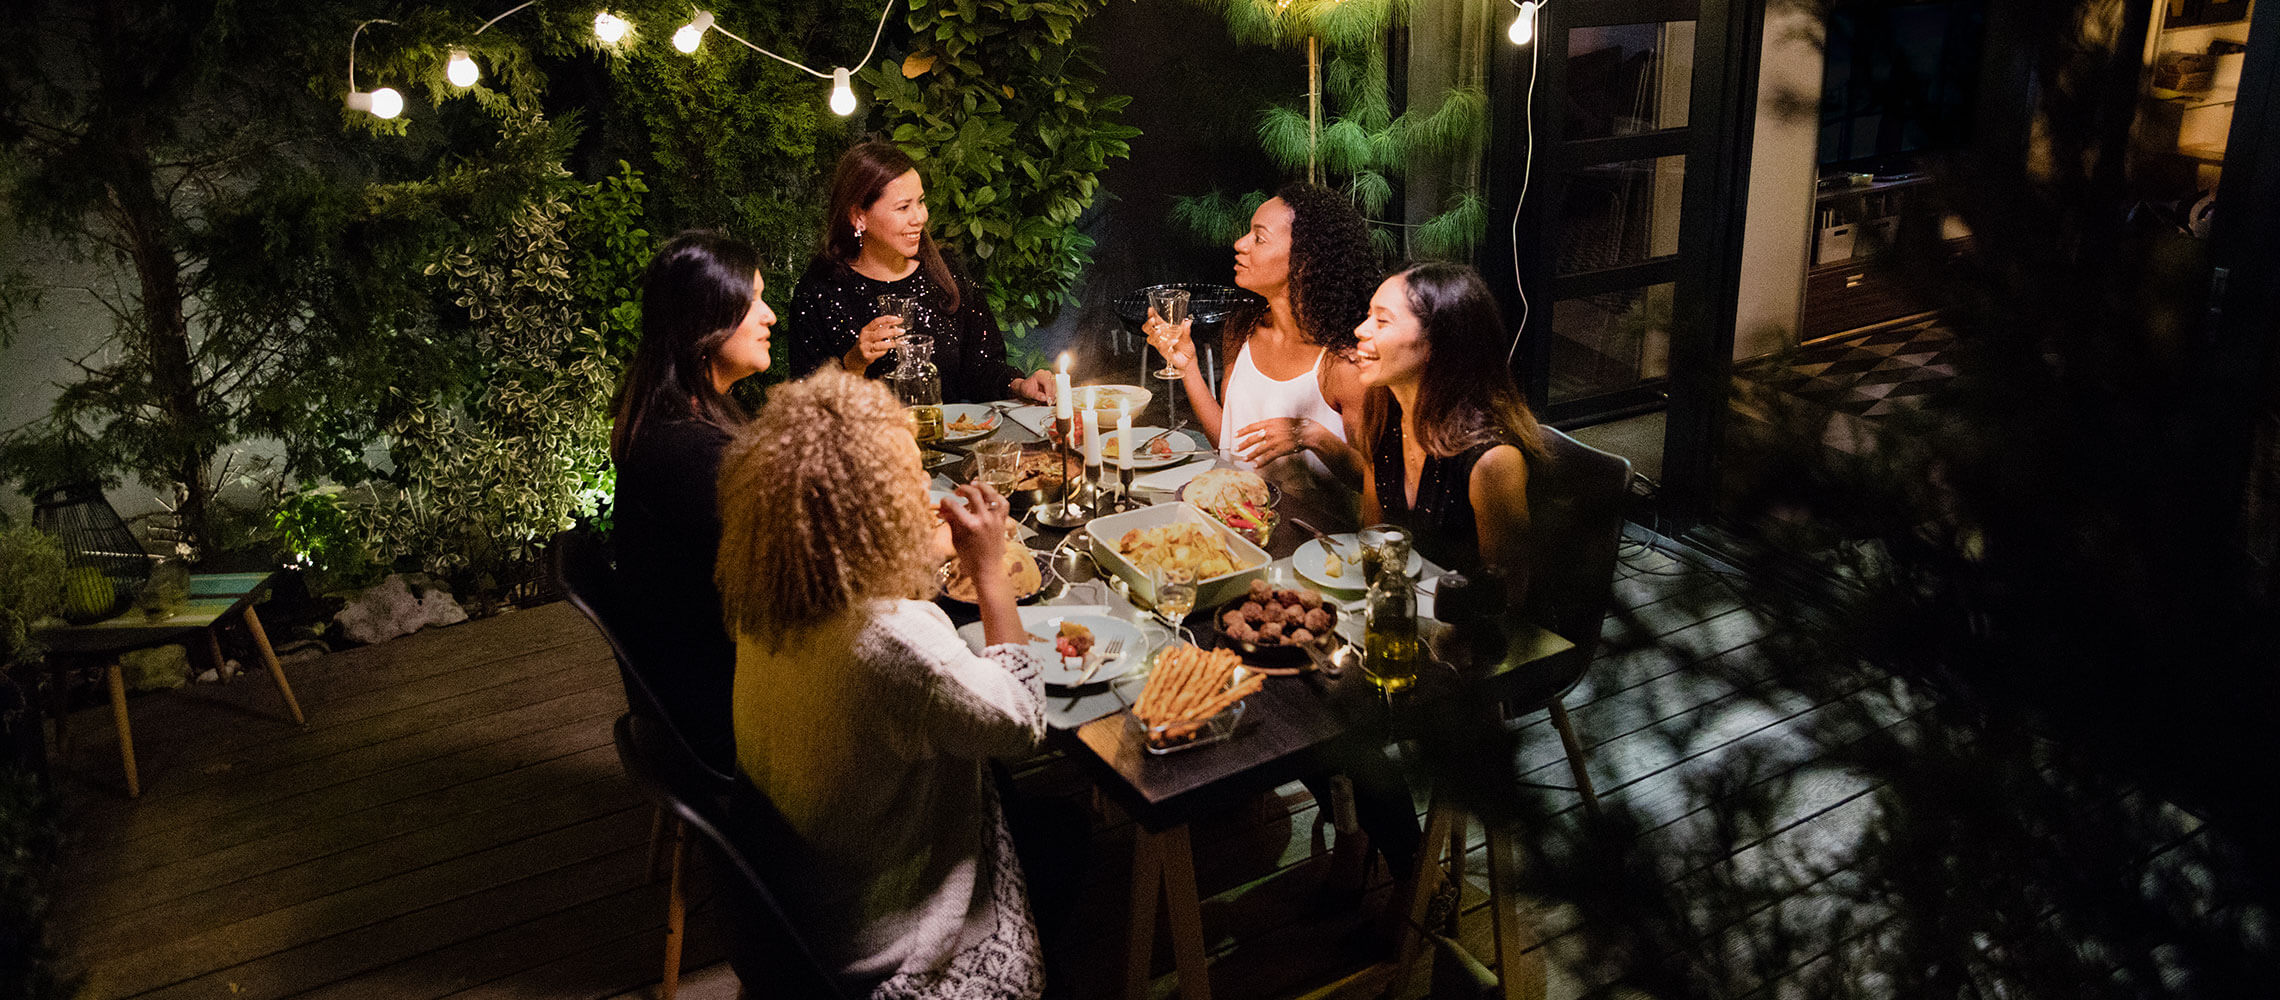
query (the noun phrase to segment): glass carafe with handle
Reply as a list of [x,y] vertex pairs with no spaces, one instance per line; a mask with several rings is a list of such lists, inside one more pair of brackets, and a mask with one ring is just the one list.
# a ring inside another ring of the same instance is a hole
[[937,444],[944,440],[946,432],[943,415],[939,372],[931,359],[932,341],[920,333],[905,337],[897,364],[888,377],[898,399],[910,410],[914,434],[922,446]]

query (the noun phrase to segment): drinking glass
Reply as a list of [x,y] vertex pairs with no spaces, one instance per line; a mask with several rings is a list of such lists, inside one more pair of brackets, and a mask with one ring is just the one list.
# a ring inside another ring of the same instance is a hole
[[984,441],[971,448],[975,461],[974,481],[986,483],[1003,495],[1010,495],[1013,491],[1012,486],[1017,476],[1021,450],[1020,443],[1007,441]]
[[[1183,289],[1158,288],[1149,292],[1149,306],[1165,324],[1176,326],[1187,319],[1190,297],[1189,292]],[[1163,368],[1153,373],[1156,378],[1170,381],[1182,379],[1183,373],[1172,365],[1170,356],[1166,354],[1166,363]]]
[[1159,566],[1152,574],[1155,586],[1155,608],[1157,616],[1170,628],[1185,635],[1182,622],[1193,609],[1198,595],[1193,570],[1183,567]]

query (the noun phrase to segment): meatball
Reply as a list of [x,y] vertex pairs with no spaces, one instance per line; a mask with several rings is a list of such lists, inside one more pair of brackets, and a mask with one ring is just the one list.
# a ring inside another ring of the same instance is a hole
[[1259,601],[1247,601],[1239,610],[1242,616],[1246,619],[1253,621],[1263,620],[1266,616],[1267,612]]
[[1279,622],[1269,622],[1256,630],[1260,641],[1268,641],[1279,642],[1284,634],[1284,625]]
[[1254,642],[1259,640],[1259,633],[1247,623],[1237,622],[1229,627],[1225,634],[1230,639],[1243,642]]
[[1273,592],[1277,603],[1288,605],[1299,603],[1298,590],[1286,588]]
[[1322,606],[1323,600],[1321,593],[1311,590],[1303,590],[1298,592],[1298,603],[1301,607],[1311,611]]
[[1240,609],[1230,609],[1223,614],[1221,620],[1223,628],[1231,628],[1246,621]]
[[1250,601],[1264,604],[1275,591],[1265,580],[1255,579],[1251,581],[1246,595]]
[[1304,628],[1300,628],[1286,636],[1288,643],[1292,645],[1305,645],[1312,642],[1316,637],[1314,633]]
[[1329,611],[1318,607],[1305,613],[1302,623],[1303,628],[1318,634],[1328,631],[1335,623]]

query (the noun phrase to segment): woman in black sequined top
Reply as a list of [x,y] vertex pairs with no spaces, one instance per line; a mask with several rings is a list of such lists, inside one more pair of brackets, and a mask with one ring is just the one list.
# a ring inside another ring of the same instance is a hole
[[913,327],[933,339],[933,355],[945,402],[982,402],[1010,398],[1050,401],[1053,381],[1045,369],[1026,376],[1007,362],[1004,337],[978,290],[948,267],[926,230],[928,215],[922,182],[912,159],[890,144],[870,141],[851,148],[838,162],[832,183],[823,249],[797,283],[791,305],[790,358],[795,378],[829,364],[879,379],[894,366],[887,356],[903,332],[900,318],[882,315],[876,299],[887,294],[916,300]]
[[1525,597],[1528,517],[1527,494],[1529,463],[1545,457],[1540,429],[1506,366],[1480,363],[1481,358],[1504,356],[1506,330],[1485,282],[1468,266],[1435,263],[1418,265],[1384,280],[1371,299],[1369,314],[1357,329],[1356,361],[1365,387],[1364,424],[1369,455],[1364,486],[1364,520],[1402,524],[1412,531],[1419,554],[1444,566],[1499,575],[1506,581],[1506,600],[1516,607]]

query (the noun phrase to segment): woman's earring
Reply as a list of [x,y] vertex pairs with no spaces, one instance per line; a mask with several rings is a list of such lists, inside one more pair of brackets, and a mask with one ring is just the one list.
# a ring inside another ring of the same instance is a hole
[[860,241],[864,236],[866,232],[866,225],[859,221],[854,225],[854,236]]

